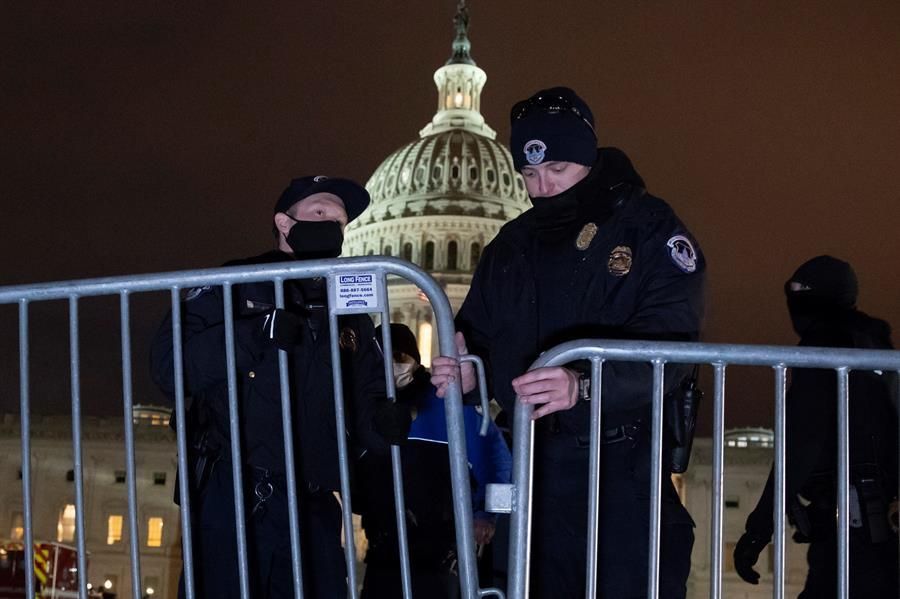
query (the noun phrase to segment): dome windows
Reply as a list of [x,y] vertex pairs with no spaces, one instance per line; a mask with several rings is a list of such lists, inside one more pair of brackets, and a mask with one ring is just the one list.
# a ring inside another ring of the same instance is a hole
[[470,270],[474,271],[475,270],[480,259],[481,251],[481,246],[478,242],[474,242],[471,246],[470,251]]
[[422,266],[425,270],[430,271],[434,269],[434,265],[435,245],[433,241],[429,241],[425,243],[424,252],[424,257]]
[[456,241],[449,241],[447,248],[447,271],[453,271],[457,270],[457,259],[458,249]]

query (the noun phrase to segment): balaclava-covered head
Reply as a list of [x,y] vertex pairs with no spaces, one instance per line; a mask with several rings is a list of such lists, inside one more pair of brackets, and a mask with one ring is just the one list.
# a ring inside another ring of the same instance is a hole
[[814,324],[832,315],[855,307],[858,294],[858,282],[855,272],[849,263],[827,255],[822,255],[809,260],[798,268],[785,285],[788,308],[795,331],[802,336]]

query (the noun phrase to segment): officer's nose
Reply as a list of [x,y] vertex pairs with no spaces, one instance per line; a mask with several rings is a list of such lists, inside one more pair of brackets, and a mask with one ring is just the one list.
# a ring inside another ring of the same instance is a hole
[[542,196],[546,196],[553,195],[550,193],[552,185],[549,180],[541,173],[539,177],[539,189]]

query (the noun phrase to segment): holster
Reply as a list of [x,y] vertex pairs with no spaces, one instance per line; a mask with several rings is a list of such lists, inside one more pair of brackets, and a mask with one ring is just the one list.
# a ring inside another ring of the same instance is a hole
[[688,468],[700,402],[704,394],[697,386],[697,374],[698,370],[695,366],[693,373],[683,381],[681,385],[667,395],[664,399],[667,426],[670,437],[670,454],[671,458],[670,469],[672,473],[684,473]]
[[[202,406],[202,402],[195,399],[186,414],[187,436],[187,453],[189,494],[192,499],[196,498],[207,485],[216,463],[222,459],[224,440],[216,431],[209,413]],[[174,488],[174,502],[180,506],[180,477],[176,476]],[[170,420],[170,426],[175,429],[175,419],[174,414]]]
[[863,524],[868,531],[872,544],[885,542],[892,539],[892,533],[888,513],[888,502],[881,481],[875,476],[865,474],[854,476],[855,472],[851,472],[852,488],[855,488],[858,498]]

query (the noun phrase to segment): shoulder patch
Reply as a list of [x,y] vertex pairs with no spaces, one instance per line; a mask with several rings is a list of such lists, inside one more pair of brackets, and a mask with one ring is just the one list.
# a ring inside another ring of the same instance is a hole
[[686,273],[692,273],[696,271],[697,265],[697,255],[691,241],[685,235],[675,235],[668,239],[666,244],[669,249],[669,254],[672,261],[679,269]]
[[183,301],[191,301],[199,297],[205,293],[211,290],[211,286],[207,285],[206,286],[184,289],[182,292],[182,297]]

